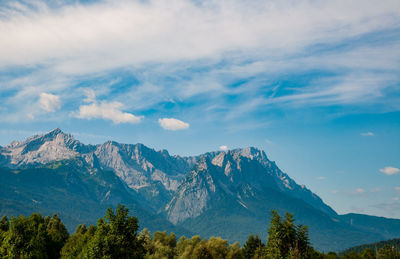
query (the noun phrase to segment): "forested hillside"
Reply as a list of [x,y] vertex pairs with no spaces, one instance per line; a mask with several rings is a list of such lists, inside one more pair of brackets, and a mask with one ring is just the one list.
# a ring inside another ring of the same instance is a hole
[[[0,257],[5,258],[169,258],[217,259],[230,258],[244,259],[259,258],[322,258],[339,258],[338,254],[331,252],[326,254],[316,251],[309,242],[308,226],[296,225],[293,214],[286,213],[282,218],[275,209],[271,213],[271,220],[268,226],[266,223],[265,235],[268,238],[250,235],[243,247],[238,243],[229,244],[227,240],[217,237],[203,239],[199,236],[186,237],[182,236],[178,238],[174,233],[156,231],[152,235],[146,228],[139,232],[139,223],[136,217],[129,215],[129,211],[125,206],[119,205],[115,211],[111,207],[107,209],[106,215],[98,220],[96,226],[79,225],[71,236],[57,215],[43,217],[40,213],[33,213],[29,217],[21,216],[8,219],[6,215],[0,219]],[[372,250],[368,247],[359,253],[354,249],[341,255],[340,258],[400,258],[399,248],[385,245],[377,251]]]
[[357,253],[359,254],[364,252],[362,251],[375,251],[380,250],[383,248],[387,250],[400,250],[400,238],[395,238],[397,239],[392,239],[369,244],[365,244],[363,245],[357,246],[344,250],[341,254]]

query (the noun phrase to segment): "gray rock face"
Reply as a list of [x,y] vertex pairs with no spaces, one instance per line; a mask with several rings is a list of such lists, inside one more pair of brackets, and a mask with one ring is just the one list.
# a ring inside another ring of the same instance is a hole
[[147,147],[142,144],[131,145],[118,143],[109,141],[101,145],[98,145],[94,153],[97,157],[101,166],[106,169],[114,170],[118,176],[122,179],[133,189],[138,190],[142,188],[150,186],[152,182],[159,182],[169,191],[175,191],[188,169],[186,163],[179,157],[172,157],[165,151],[156,151]]
[[0,153],[3,158],[2,160],[4,165],[11,168],[15,167],[24,166],[31,164],[45,164],[57,160],[71,159],[78,156],[82,153],[87,152],[88,148],[75,139],[69,134],[64,134],[60,129],[56,129],[48,133],[41,135],[33,136],[22,142],[15,141],[6,146],[1,149]]
[[93,168],[98,168],[104,170],[111,170],[132,189],[138,192],[142,192],[145,198],[149,199],[150,207],[158,207],[163,208],[179,185],[185,175],[190,169],[188,168],[189,164],[182,158],[178,156],[170,156],[166,150],[160,151],[156,151],[141,144],[132,145],[128,144],[122,144],[110,141],[100,145],[85,145],[74,139],[72,135],[63,133],[59,128],[42,135],[33,136],[22,142],[15,141],[4,147],[0,148],[0,165],[11,168],[39,165],[43,165],[53,161],[66,160],[74,158],[80,158]]
[[190,218],[196,217],[223,197],[230,196],[238,202],[242,207],[247,208],[243,198],[249,199],[256,193],[268,192],[271,189],[283,192],[295,198],[300,198],[316,208],[332,216],[337,216],[336,212],[324,203],[321,199],[306,188],[295,183],[291,178],[281,171],[273,162],[269,161],[264,152],[255,148],[238,149],[224,152],[215,152],[202,155],[196,167],[190,172],[182,183],[178,188],[175,194],[166,207],[167,214],[170,221],[176,224]]

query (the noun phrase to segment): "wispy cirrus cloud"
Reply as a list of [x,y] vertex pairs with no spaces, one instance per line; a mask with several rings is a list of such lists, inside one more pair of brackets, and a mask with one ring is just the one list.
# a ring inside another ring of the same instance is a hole
[[[338,3],[328,2],[300,1],[296,3],[263,1],[256,1],[250,5],[243,1],[220,2],[211,0],[200,4],[189,1],[182,0],[169,3],[161,1],[120,1],[70,5],[51,8],[42,1],[39,9],[25,4],[3,6],[1,20],[2,29],[8,31],[8,37],[2,40],[0,47],[2,58],[1,66],[13,65],[42,64],[54,60],[58,70],[69,73],[74,72],[80,74],[84,71],[96,71],[145,62],[168,62],[179,60],[198,59],[222,54],[227,51],[261,49],[273,52],[292,52],[316,43],[340,41],[346,38],[359,35],[384,28],[395,28],[399,12],[399,8],[395,1],[387,1],[381,5],[376,5],[374,1],[342,1]],[[113,57],[106,60],[100,57]]]
[[366,137],[372,136],[376,135],[372,132],[363,132],[361,133],[360,134],[360,135]]
[[[394,32],[399,28],[400,8],[394,0],[378,5],[373,1],[340,1],[335,3],[323,1],[299,1],[295,3],[267,1],[255,1],[249,4],[244,1],[223,2],[210,0],[197,4],[191,1],[180,0],[169,3],[154,1],[102,1],[89,4],[76,3],[72,5],[53,4],[37,1],[35,5],[23,2],[4,4],[0,9],[0,33],[8,36],[0,42],[0,69],[13,71],[14,76],[0,75],[0,93],[15,113],[24,115],[37,94],[29,91],[33,84],[38,92],[51,92],[61,97],[63,101],[63,109],[76,108],[80,105],[77,99],[80,84],[102,81],[114,81],[116,70],[128,71],[138,81],[132,87],[120,82],[104,86],[102,90],[129,109],[152,109],[170,99],[186,104],[195,119],[203,110],[202,118],[213,120],[227,120],[234,121],[249,114],[276,106],[287,109],[306,106],[353,105],[377,104],[386,110],[400,110],[397,95],[389,94],[397,91],[393,86],[399,82],[399,36]],[[16,106],[23,92],[26,105]],[[289,80],[288,73],[295,78],[310,78],[305,80]],[[115,88],[126,88],[125,92],[118,93]],[[232,99],[236,105],[232,107]]]

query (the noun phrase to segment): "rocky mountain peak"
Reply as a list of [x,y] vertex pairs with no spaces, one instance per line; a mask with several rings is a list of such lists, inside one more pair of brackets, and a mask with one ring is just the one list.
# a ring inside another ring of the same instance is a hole
[[86,147],[78,141],[74,139],[72,135],[63,133],[59,128],[57,128],[49,132],[39,135],[32,136],[23,142],[15,141],[1,149],[1,153],[5,160],[2,163],[11,167],[16,166],[21,166],[29,164],[43,164],[57,160],[70,159],[77,156],[81,152],[85,152]]
[[52,136],[57,136],[59,134],[65,134],[60,128],[56,128],[51,131],[45,134],[45,135]]

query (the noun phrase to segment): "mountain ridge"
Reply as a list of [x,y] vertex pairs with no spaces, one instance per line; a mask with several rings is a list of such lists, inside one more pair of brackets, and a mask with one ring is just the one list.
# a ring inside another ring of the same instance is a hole
[[[295,188],[299,193],[303,192],[303,188],[295,183],[288,175],[279,170],[274,162],[269,161],[264,151],[253,147],[223,151],[215,151],[195,156],[181,157],[177,155],[170,156],[167,150],[156,151],[140,143],[134,144],[122,144],[115,141],[107,141],[102,144],[92,145],[86,145],[77,140],[70,134],[66,134],[61,129],[57,128],[46,133],[30,137],[24,141],[15,141],[0,149],[0,153],[3,158],[0,165],[12,168],[44,164],[54,161],[82,157],[94,167],[99,166],[103,169],[112,170],[131,188],[151,196],[149,193],[164,193],[169,198],[170,194],[177,189],[179,184],[190,169],[204,157],[214,158],[230,152],[238,156],[247,157],[251,159],[256,159],[266,167],[272,168],[277,176],[282,180],[277,183],[283,191],[289,192]],[[337,215],[330,207],[325,205],[319,197],[306,189],[305,199],[314,206],[324,207],[326,212],[332,215]],[[163,184],[162,188],[158,183]],[[93,164],[98,161],[97,165]]]
[[[180,229],[181,233],[200,233],[205,236],[220,235],[229,240],[244,242],[249,230],[262,235],[261,229],[266,225],[270,209],[278,209],[281,213],[293,212],[300,223],[309,225],[311,238],[318,248],[340,250],[347,246],[360,244],[355,236],[362,236],[362,243],[378,241],[400,233],[400,228],[393,231],[382,232],[377,228],[349,224],[348,217],[339,215],[317,195],[303,185],[299,185],[285,173],[279,169],[275,162],[270,161],[263,150],[253,147],[242,148],[224,151],[214,151],[195,156],[182,157],[177,155],[170,155],[167,150],[155,150],[140,143],[134,144],[122,144],[115,141],[107,141],[102,144],[86,145],[58,128],[44,134],[32,136],[24,141],[15,141],[0,148],[0,167],[16,170],[29,170],[24,175],[29,175],[30,170],[38,170],[42,168],[48,168],[61,175],[54,181],[74,197],[82,197],[79,188],[75,190],[68,189],[70,177],[66,164],[74,164],[77,176],[88,179],[81,183],[89,190],[104,190],[95,194],[91,204],[98,209],[97,203],[105,205],[113,205],[121,201],[126,201],[136,208],[147,224],[155,224],[150,218],[154,216],[160,224],[168,225],[163,220],[167,220]],[[24,186],[15,185],[14,190],[5,188],[3,195],[10,195],[16,199],[0,201],[0,212],[15,204],[22,202],[13,192],[30,192],[24,187],[30,182],[21,177]],[[48,186],[48,189],[60,198],[60,192]],[[339,229],[346,237],[336,237],[336,233]],[[22,203],[31,206],[33,201],[24,199]],[[378,219],[370,218],[368,222],[374,222],[383,225]],[[121,186],[119,192],[114,186]],[[249,227],[245,226],[250,222],[254,223]],[[125,198],[121,200],[118,195]]]

